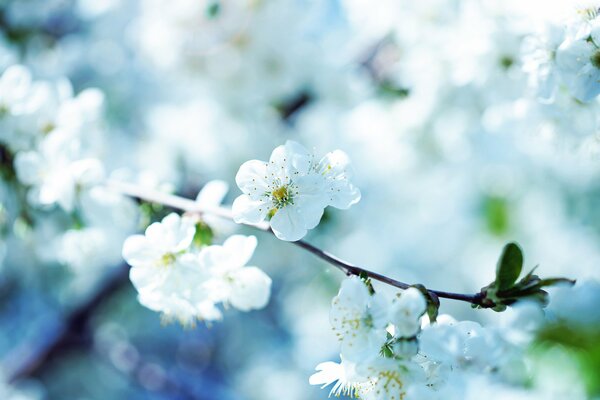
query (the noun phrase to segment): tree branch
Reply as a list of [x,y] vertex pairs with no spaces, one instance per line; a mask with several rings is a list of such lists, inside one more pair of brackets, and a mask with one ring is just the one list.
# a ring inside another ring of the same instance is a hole
[[[105,186],[119,193],[142,200],[163,205],[190,213],[199,214],[209,214],[233,221],[233,216],[229,208],[221,207],[206,207],[192,200],[123,182],[109,181]],[[388,277],[373,271],[354,265],[335,256],[303,240],[299,240],[290,243],[302,248],[339,269],[347,275],[364,276],[401,289],[408,289],[411,285]],[[482,293],[472,294],[462,294],[436,290],[426,289],[437,297],[463,301],[483,307],[482,301],[484,297]],[[264,222],[259,224],[245,224],[263,231],[273,233],[268,223]]]

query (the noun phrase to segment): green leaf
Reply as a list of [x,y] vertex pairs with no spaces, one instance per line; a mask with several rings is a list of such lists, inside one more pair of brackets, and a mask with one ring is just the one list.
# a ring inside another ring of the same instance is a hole
[[202,221],[199,221],[196,225],[196,231],[193,240],[193,244],[198,247],[201,247],[211,245],[213,240],[214,234],[210,226]]
[[512,287],[518,278],[521,272],[523,264],[523,255],[521,250],[516,243],[510,242],[504,248],[502,254],[497,265],[496,278],[496,286],[499,291],[508,289],[508,288]]

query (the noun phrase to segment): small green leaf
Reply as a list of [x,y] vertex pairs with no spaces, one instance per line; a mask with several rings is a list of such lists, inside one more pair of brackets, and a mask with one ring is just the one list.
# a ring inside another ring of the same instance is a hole
[[196,231],[193,240],[193,244],[198,247],[201,247],[211,245],[213,240],[214,234],[210,226],[202,221],[199,221],[196,225]]
[[521,272],[523,264],[523,255],[521,250],[516,243],[510,242],[504,248],[502,254],[497,265],[496,280],[496,285],[499,291],[508,289],[511,288],[518,278]]

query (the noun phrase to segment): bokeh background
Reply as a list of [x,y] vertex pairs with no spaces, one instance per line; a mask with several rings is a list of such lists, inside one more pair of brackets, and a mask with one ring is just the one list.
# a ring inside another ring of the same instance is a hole
[[[232,184],[226,203],[239,194],[233,181],[238,165],[251,158],[266,159],[273,148],[291,138],[320,154],[339,148],[350,154],[363,199],[348,211],[329,210],[307,240],[350,261],[407,282],[420,282],[431,288],[472,293],[493,280],[496,259],[506,241],[517,240],[525,251],[527,269],[539,265],[539,275],[579,278],[600,278],[600,163],[598,141],[598,102],[580,103],[561,90],[552,104],[540,102],[532,89],[522,53],[527,41],[545,21],[558,17],[568,1],[368,0],[5,0],[0,2],[0,69],[19,63],[26,65],[37,80],[70,79],[76,93],[94,87],[105,93],[98,153],[111,175],[193,198],[206,182],[217,178]],[[228,310],[224,321],[191,329],[161,322],[161,316],[139,305],[120,256],[122,240],[98,243],[95,236],[69,248],[56,248],[52,218],[39,214],[38,223],[24,228],[20,219],[3,219],[0,277],[0,355],[6,376],[19,372],[23,399],[216,399],[220,400],[325,399],[328,393],[307,384],[317,363],[338,357],[338,345],[328,323],[329,306],[343,275],[306,253],[266,234],[222,223],[215,230],[222,235],[236,231],[257,234],[260,243],[253,261],[273,278],[272,300],[266,310],[244,313]],[[127,212],[106,217],[126,237],[166,210],[130,208]],[[446,300],[441,309],[457,317],[485,321],[495,317],[494,312],[474,311],[467,305]],[[58,341],[49,354],[42,349]]]

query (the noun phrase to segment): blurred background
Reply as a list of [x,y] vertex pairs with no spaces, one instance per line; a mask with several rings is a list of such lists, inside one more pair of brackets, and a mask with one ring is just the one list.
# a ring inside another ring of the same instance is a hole
[[[349,153],[363,200],[349,211],[327,210],[322,222],[306,239],[350,261],[406,282],[419,282],[436,289],[472,293],[493,280],[496,259],[506,241],[517,240],[524,249],[526,269],[539,265],[538,274],[583,279],[600,277],[600,167],[598,135],[599,102],[581,103],[562,90],[551,103],[538,101],[522,54],[529,39],[570,5],[562,1],[399,0],[104,0],[0,0],[0,69],[19,63],[28,67],[36,80],[70,80],[74,94],[93,87],[103,91],[102,111],[93,131],[81,133],[95,138],[93,150],[111,176],[192,197],[209,181],[217,178],[231,183],[227,204],[239,194],[233,180],[240,163],[250,159],[267,159],[273,148],[292,138],[321,155],[338,148]],[[265,310],[242,314],[230,309],[222,322],[193,329],[162,323],[159,315],[139,305],[120,256],[123,237],[140,230],[167,210],[131,202],[89,218],[94,229],[75,229],[57,210],[43,209],[26,218],[10,211],[11,188],[2,180],[2,263],[0,267],[0,355],[5,376],[17,376],[18,395],[0,384],[2,399],[217,399],[222,400],[325,399],[329,393],[307,384],[316,363],[338,358],[338,345],[327,321],[331,299],[337,292],[343,274],[301,250],[261,233],[223,223],[216,227],[217,240],[234,231],[257,234],[260,243],[252,261],[274,278],[272,300]],[[493,312],[474,311],[466,304],[444,301],[441,309],[457,317],[485,321],[494,317]]]

